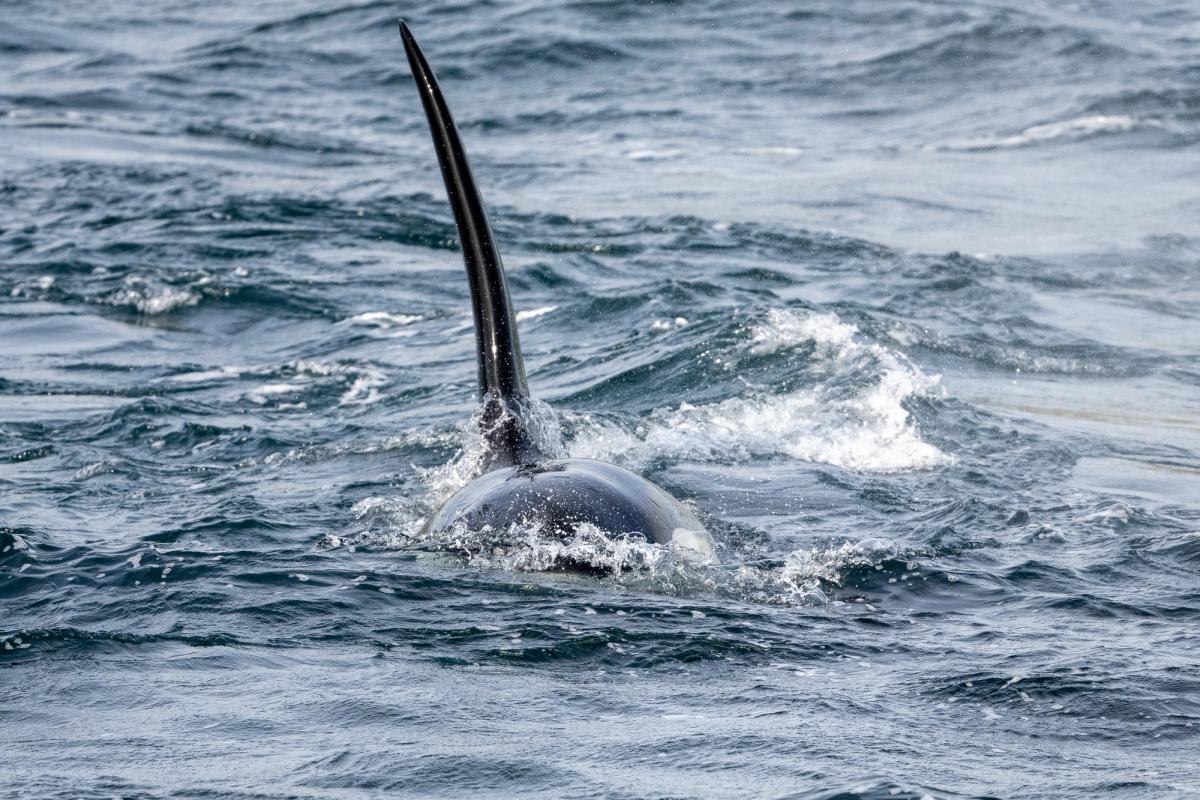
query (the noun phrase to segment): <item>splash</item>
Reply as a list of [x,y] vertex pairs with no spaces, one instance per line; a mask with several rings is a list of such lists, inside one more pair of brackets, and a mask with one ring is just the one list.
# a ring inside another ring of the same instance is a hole
[[[635,467],[662,458],[734,463],[762,456],[784,456],[871,472],[889,472],[936,467],[954,459],[920,439],[902,401],[937,384],[900,355],[875,343],[863,342],[856,327],[829,313],[774,308],[752,327],[738,348],[747,355],[783,354],[805,345],[828,377],[812,388],[775,396],[759,390],[704,407],[687,404],[653,413],[648,421],[630,430],[616,422],[565,413],[576,432],[565,453],[560,445],[559,415],[543,403],[534,402],[528,424],[540,446],[556,456],[590,457]],[[374,497],[359,501],[354,510],[368,528],[357,541],[375,546],[424,549],[458,553],[471,565],[517,571],[586,570],[649,584],[654,591],[701,591],[771,605],[809,605],[829,602],[828,590],[840,586],[845,570],[897,556],[898,548],[890,541],[873,539],[795,551],[778,567],[740,566],[723,569],[679,560],[669,548],[585,525],[566,537],[531,524],[478,531],[456,530],[433,535],[423,529],[424,523],[449,497],[482,472],[488,455],[478,413],[458,427],[462,449],[448,463],[418,473],[422,490],[410,496]]]
[[849,542],[817,548],[796,550],[790,553],[778,574],[782,584],[794,586],[806,585],[814,581],[840,586],[847,570],[859,567],[874,567],[889,559],[900,558],[903,554],[900,547],[892,540],[881,538],[869,538],[854,542]]
[[[661,594],[693,597],[706,595],[759,605],[782,607],[845,606],[837,597],[849,570],[879,566],[889,559],[914,559],[891,540],[874,538],[796,550],[788,555],[782,565],[766,566],[751,564],[715,565],[693,551],[649,542],[635,534],[617,534],[586,523],[565,534],[546,530],[544,526],[519,521],[500,529],[489,526],[476,531],[459,526],[436,534],[421,531],[414,503],[407,497],[374,497],[358,502],[354,513],[380,524],[378,529],[350,539],[330,539],[324,546],[356,545],[449,553],[461,557],[467,567],[515,572],[586,572],[629,588]],[[870,613],[878,609],[863,605],[858,610]]]
[[690,558],[689,552],[650,543],[636,535],[615,535],[588,523],[580,524],[567,535],[551,535],[542,526],[523,522],[513,524],[501,531],[488,527],[479,531],[453,530],[426,540],[423,544],[462,554],[470,566],[522,572],[543,572],[579,569],[616,576],[629,571],[656,571],[663,565]]
[[125,279],[126,286],[103,298],[103,302],[109,305],[120,307],[130,307],[145,315],[160,315],[179,309],[194,306],[199,303],[201,297],[198,293],[173,287],[156,284],[135,276],[131,276]]
[[[458,426],[462,444],[461,450],[450,462],[429,470],[418,470],[427,489],[427,500],[431,511],[441,506],[449,497],[476,477],[482,472],[488,456],[488,444],[482,432],[482,406],[470,418]],[[530,433],[534,444],[543,452],[554,458],[561,458],[567,455],[562,443],[562,435],[558,415],[547,403],[531,398],[524,409],[524,425]]]
[[[838,598],[848,571],[865,567],[878,569],[886,560],[916,557],[911,553],[906,554],[895,542],[887,539],[869,538],[860,541],[839,543],[795,550],[789,554],[780,566],[741,565],[725,573],[718,573],[709,581],[710,589],[720,596],[743,602],[782,607],[840,606],[846,603]],[[878,609],[864,605],[860,609],[870,612]]]
[[954,458],[921,439],[902,403],[910,397],[920,395],[936,385],[939,377],[926,375],[900,355],[877,344],[859,342],[857,329],[832,315],[790,310],[771,310],[765,322],[751,329],[746,348],[754,354],[775,353],[810,342],[834,378],[875,374],[878,378],[848,395],[835,388],[838,380],[824,381],[814,388],[778,396],[756,388],[748,396],[731,398],[712,405],[696,406],[684,402],[674,409],[659,409],[631,432],[616,422],[597,420],[587,414],[570,417],[578,433],[568,446],[572,456],[594,458],[638,466],[663,458],[730,463],[765,456],[784,456],[866,472],[891,473],[951,464]]
[[766,323],[754,327],[751,332],[751,351],[757,353],[774,352],[810,341],[822,348],[826,354],[837,356],[843,350],[852,346],[854,336],[857,332],[856,327],[841,322],[835,314],[802,313],[790,310],[770,309]]

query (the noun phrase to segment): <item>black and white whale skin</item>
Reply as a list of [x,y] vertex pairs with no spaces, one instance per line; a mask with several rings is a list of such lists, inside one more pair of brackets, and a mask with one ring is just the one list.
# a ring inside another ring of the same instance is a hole
[[513,525],[533,525],[552,534],[567,535],[585,523],[609,534],[638,537],[716,561],[714,542],[694,514],[664,490],[622,467],[594,460],[554,458],[538,442],[514,315],[498,248],[465,150],[435,76],[407,25],[400,21],[400,33],[427,118],[462,247],[472,301],[481,405],[480,425],[488,447],[483,473],[451,496],[425,524],[425,531],[434,534],[460,529],[504,531]]

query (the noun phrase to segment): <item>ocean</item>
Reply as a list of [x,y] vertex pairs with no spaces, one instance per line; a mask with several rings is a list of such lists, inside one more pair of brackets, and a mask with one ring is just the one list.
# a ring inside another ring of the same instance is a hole
[[[1200,7],[1191,2],[1080,2],[492,0],[488,2],[6,0],[0,8],[0,752],[0,798],[64,798],[1181,798],[1200,796]],[[683,498],[714,534],[722,564],[703,565],[657,546],[583,535],[562,542],[526,529],[454,540],[422,534],[422,521],[479,470],[474,352],[467,282],[428,131],[395,26],[401,16],[414,28],[456,115],[505,257],[532,389],[572,456],[614,461]]]

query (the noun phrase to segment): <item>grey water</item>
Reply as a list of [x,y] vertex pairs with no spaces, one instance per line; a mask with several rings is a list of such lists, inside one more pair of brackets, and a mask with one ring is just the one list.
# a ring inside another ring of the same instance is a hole
[[[1176,798],[1200,795],[1200,11],[1193,2],[1082,2],[493,0],[489,2],[4,0],[0,23],[0,798],[588,797],[593,798]],[[422,536],[420,523],[479,468],[471,323],[465,274],[427,131],[394,25],[403,15],[419,37],[456,112],[506,258],[532,388],[572,455],[614,461],[669,488],[703,519],[719,545],[719,566],[583,529],[564,541],[517,529],[451,540]]]

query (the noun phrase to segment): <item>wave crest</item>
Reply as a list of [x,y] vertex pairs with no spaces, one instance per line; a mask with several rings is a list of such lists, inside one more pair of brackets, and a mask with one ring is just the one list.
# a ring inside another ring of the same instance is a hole
[[953,456],[922,440],[903,403],[910,397],[921,395],[937,384],[939,377],[926,375],[901,355],[877,344],[859,342],[857,329],[833,315],[786,309],[769,311],[765,322],[751,329],[747,350],[759,354],[790,349],[806,343],[813,345],[829,370],[853,383],[862,375],[874,372],[879,377],[847,393],[839,380],[826,381],[815,387],[779,396],[757,388],[748,396],[732,398],[710,405],[694,406],[684,401],[676,409],[660,409],[631,431],[617,423],[579,414],[572,420],[579,432],[568,446],[571,455],[640,465],[662,458],[726,462],[780,455],[859,471],[888,473],[916,469],[929,469],[955,462]]

